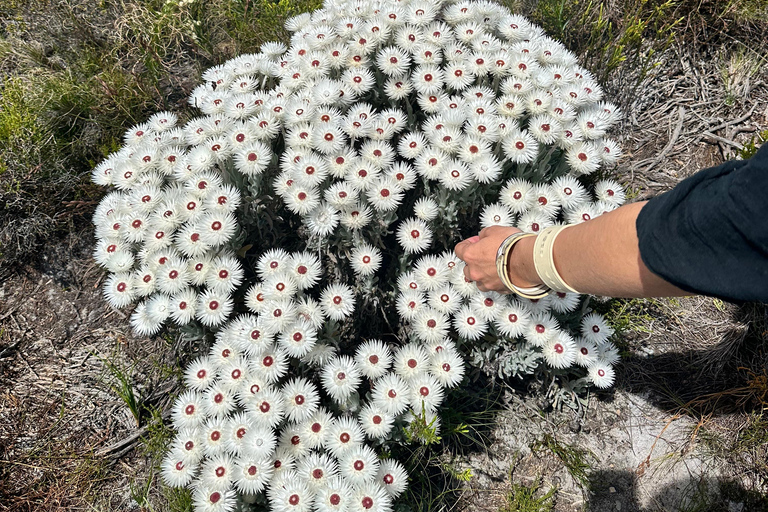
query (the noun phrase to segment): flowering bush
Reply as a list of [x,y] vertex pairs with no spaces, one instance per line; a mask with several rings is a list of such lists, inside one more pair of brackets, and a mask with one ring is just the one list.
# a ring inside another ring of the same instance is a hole
[[180,125],[175,114],[163,111],[125,133],[125,146],[94,169],[94,182],[115,187],[98,206],[94,219],[98,241],[94,258],[111,273],[104,287],[107,300],[118,309],[137,303],[130,320],[137,334],[152,335],[169,322],[213,345],[185,369],[186,390],[173,406],[173,425],[179,432],[162,467],[167,484],[191,487],[197,510],[225,511],[266,496],[273,510],[388,510],[407,485],[407,473],[398,460],[378,458],[376,450],[404,441],[402,426],[417,420],[437,432],[440,406],[447,393],[470,376],[464,362],[505,377],[545,371],[584,386],[610,387],[618,354],[609,339],[613,331],[582,297],[557,293],[538,302],[480,291],[463,277],[463,265],[450,250],[455,243],[481,226],[504,225],[535,233],[557,222],[580,223],[619,206],[625,197],[617,182],[593,179],[595,171],[619,158],[619,146],[605,134],[620,115],[574,56],[525,19],[492,2],[427,0],[360,2],[327,0],[323,9],[288,20],[292,44],[266,43],[258,54],[244,55],[206,71],[189,100],[202,114]]

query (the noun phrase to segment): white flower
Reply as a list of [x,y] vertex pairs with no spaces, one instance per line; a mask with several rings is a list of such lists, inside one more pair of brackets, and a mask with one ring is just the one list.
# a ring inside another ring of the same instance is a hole
[[229,364],[233,360],[240,356],[240,352],[236,344],[230,335],[230,328],[228,324],[224,329],[219,330],[216,334],[216,341],[211,348],[209,352],[209,357],[216,368],[220,369]]
[[293,253],[286,263],[300,289],[304,290],[312,287],[318,282],[322,273],[322,267],[319,258],[311,253],[307,252]]
[[305,480],[300,478],[285,478],[281,479],[282,485],[278,486],[272,485],[270,488],[272,492],[270,499],[271,508],[276,512],[310,512],[315,498],[314,494],[309,488]]
[[240,492],[246,494],[255,494],[264,490],[265,487],[272,477],[274,471],[273,462],[269,459],[261,459],[257,457],[243,455],[235,460],[234,479],[234,486]]
[[528,163],[534,160],[538,154],[539,150],[539,145],[535,138],[526,130],[512,132],[506,136],[502,142],[503,148],[505,153],[509,159],[517,163]]
[[465,370],[464,362],[460,355],[454,350],[450,350],[443,348],[434,352],[432,356],[429,370],[431,375],[435,377],[440,384],[449,388],[456,386],[462,381]]
[[178,397],[174,403],[172,411],[172,417],[173,425],[178,428],[194,428],[200,425],[204,421],[205,417],[203,410],[203,401],[201,396],[193,391],[187,391]]
[[578,174],[590,174],[594,172],[599,168],[601,163],[600,156],[592,144],[589,143],[579,142],[566,151],[566,159],[572,170]]
[[133,302],[134,298],[133,287],[133,276],[128,273],[116,273],[109,276],[104,287],[104,295],[107,300],[113,307],[120,308],[124,307]]
[[264,309],[261,314],[261,318],[266,329],[276,333],[283,332],[293,325],[296,319],[296,305],[291,299],[283,298],[285,299],[270,300],[266,303]]
[[253,421],[249,419],[248,414],[244,412],[235,414],[228,419],[226,423],[225,444],[225,450],[233,456],[241,455],[243,448],[243,441],[248,431],[254,428]]
[[321,406],[311,417],[302,423],[302,431],[301,435],[303,440],[313,449],[324,448],[328,429],[331,425],[333,421],[333,415]]
[[263,424],[261,425],[252,425],[243,436],[243,446],[242,450],[244,455],[261,460],[265,459],[271,456],[275,449],[277,442],[274,432],[269,426]]
[[319,237],[325,237],[332,233],[338,224],[340,219],[339,212],[332,206],[321,202],[321,204],[313,210],[305,220],[307,226],[312,234]]
[[428,294],[428,303],[430,307],[444,314],[453,314],[462,304],[462,297],[449,283],[441,287],[431,290]]
[[233,411],[236,406],[235,391],[231,386],[227,386],[221,381],[215,383],[212,387],[208,388],[204,394],[203,406],[205,412],[208,417],[222,419],[228,414]]
[[358,190],[353,187],[346,181],[340,181],[331,185],[324,193],[324,197],[327,202],[333,206],[341,209],[355,206],[357,204],[358,196]]
[[581,323],[581,335],[587,340],[599,346],[607,341],[613,335],[614,331],[612,327],[607,323],[602,315],[595,313],[591,313],[583,316]]
[[560,204],[558,196],[556,192],[551,186],[543,184],[538,184],[533,187],[532,194],[534,199],[533,206],[533,210],[550,218],[554,218],[558,213],[560,208]]
[[295,457],[286,449],[278,447],[275,453],[273,463],[273,468],[274,472],[272,481],[273,483],[277,480],[287,475],[295,474],[294,470],[295,466]]
[[203,356],[195,360],[187,366],[184,372],[184,381],[186,386],[196,391],[202,392],[215,382],[217,374],[217,369],[208,357]]
[[372,210],[366,206],[362,205],[358,205],[358,206],[345,210],[342,215],[341,220],[342,225],[352,230],[358,230],[367,225],[368,225],[372,217]]
[[448,316],[427,306],[418,312],[412,323],[414,334],[418,339],[427,343],[443,339],[446,335],[450,325]]
[[334,456],[339,457],[346,453],[353,448],[362,444],[364,440],[364,433],[359,423],[355,418],[348,416],[343,416],[335,419],[327,429],[324,444]]
[[317,334],[315,328],[307,321],[300,319],[287,328],[278,338],[279,344],[290,357],[301,358],[312,350],[317,340]]
[[195,478],[198,467],[195,463],[189,460],[183,453],[178,450],[172,450],[165,457],[161,465],[161,474],[165,483],[171,487],[175,487],[179,488],[187,486]]
[[602,180],[595,184],[595,195],[598,201],[603,201],[617,207],[624,203],[625,199],[625,194],[620,184],[612,180]]
[[245,303],[249,310],[255,313],[259,313],[263,311],[268,299],[264,296],[262,283],[256,282],[248,290],[246,294]]
[[558,197],[564,209],[571,209],[583,203],[587,198],[587,194],[586,190],[576,178],[570,175],[564,175],[554,181],[551,185]]
[[557,335],[546,342],[543,347],[543,352],[545,359],[549,365],[555,368],[560,369],[566,368],[570,366],[575,362],[576,356],[576,344],[568,333],[560,331]]
[[379,468],[379,461],[375,452],[369,447],[365,445],[357,445],[342,455],[339,459],[339,468],[341,476],[343,477],[353,485],[358,485],[374,480]]
[[414,206],[414,213],[416,217],[424,221],[428,222],[433,220],[437,217],[439,210],[437,202],[430,198],[424,197],[417,200]]
[[418,284],[420,289],[427,291],[441,287],[447,283],[449,276],[448,268],[443,261],[439,257],[432,255],[421,257],[417,263],[414,270],[414,276]]
[[569,224],[577,224],[591,220],[600,214],[596,204],[589,202],[583,202],[572,207],[564,211],[565,220]]
[[610,365],[614,365],[618,362],[620,358],[618,350],[612,343],[607,342],[597,346],[597,353],[598,361],[603,362]]
[[316,493],[315,505],[317,512],[345,512],[351,509],[352,495],[352,487],[341,477],[335,476],[328,479],[323,487],[317,489]]
[[321,293],[320,304],[326,316],[333,320],[342,320],[351,315],[354,310],[355,302],[355,295],[351,287],[337,283],[331,284]]
[[260,376],[270,383],[276,382],[286,373],[288,362],[288,354],[280,347],[267,349],[261,352],[259,356],[252,361],[252,367],[257,376]]
[[610,365],[600,362],[596,362],[588,367],[588,375],[591,382],[597,387],[603,389],[609,388],[613,383],[615,379],[615,371]]
[[227,319],[233,309],[233,302],[230,296],[212,290],[208,290],[200,295],[196,307],[196,318],[202,323],[207,326],[217,326],[223,324]]
[[410,402],[414,410],[425,410],[429,412],[436,412],[443,400],[444,396],[444,389],[435,377],[427,373],[422,373],[414,378],[410,383],[410,387],[411,393],[410,398]]
[[298,286],[294,278],[294,273],[290,272],[290,269],[287,268],[283,270],[272,274],[266,277],[261,285],[261,292],[266,300],[270,301],[285,300],[290,300],[296,293]]
[[373,182],[368,188],[366,195],[370,203],[377,211],[386,212],[396,210],[403,198],[403,194],[398,183],[390,178],[386,177]]
[[494,203],[485,207],[481,214],[480,223],[483,228],[495,225],[504,226],[512,226],[514,222],[514,216],[509,207],[501,203]]
[[386,413],[382,408],[374,404],[368,404],[359,412],[359,419],[363,429],[369,438],[374,439],[385,437],[393,428],[394,418]]
[[[201,430],[201,438],[205,455],[209,459],[220,456],[225,454],[226,441],[226,421],[222,418],[212,418],[205,422]],[[226,481],[222,482],[226,487]]]
[[554,224],[554,222],[551,217],[539,211],[531,210],[521,215],[518,220],[517,226],[521,231],[539,234],[544,229]]
[[597,142],[596,144],[603,162],[607,164],[613,164],[617,162],[622,155],[621,148],[617,142],[611,139],[604,138]]
[[211,263],[206,278],[206,286],[211,290],[222,293],[233,293],[242,282],[244,273],[241,263],[234,255],[226,255],[214,259]]
[[337,462],[328,455],[315,453],[312,453],[300,461],[297,466],[297,472],[302,479],[307,482],[311,491],[316,492],[325,487],[330,479],[336,476],[338,469]]
[[370,379],[375,379],[385,374],[388,370],[392,362],[392,355],[388,346],[380,340],[372,339],[359,345],[355,355],[355,360],[361,373]]
[[367,276],[373,274],[381,266],[381,251],[369,244],[362,244],[353,249],[350,259],[351,266],[356,274],[362,276]]
[[138,304],[131,316],[130,320],[134,333],[141,336],[148,336],[153,335],[159,332],[162,326],[162,321],[159,322],[151,316],[147,301]]
[[405,411],[410,406],[409,397],[410,389],[407,383],[393,373],[388,373],[374,382],[372,395],[375,405],[382,408],[389,415],[396,416]]
[[361,373],[353,359],[347,356],[337,356],[324,366],[321,375],[321,380],[324,388],[329,395],[338,403],[344,403],[351,393],[355,391],[361,380]]
[[285,403],[281,393],[273,389],[267,389],[257,394],[254,399],[246,404],[246,409],[249,413],[255,425],[274,427],[278,425],[283,419],[285,412]]
[[294,378],[283,386],[282,391],[286,408],[286,415],[289,420],[296,422],[302,421],[310,417],[317,409],[319,400],[319,396],[315,385],[303,378]]
[[583,338],[576,338],[576,352],[575,363],[580,366],[588,368],[597,361],[597,348],[594,343]]
[[414,159],[418,157],[427,145],[426,139],[421,131],[414,131],[403,136],[398,143],[398,151],[401,157],[409,159]]
[[559,326],[556,319],[547,313],[537,313],[531,317],[524,335],[528,342],[535,346],[542,347],[550,340],[556,337],[559,331]]
[[550,295],[551,299],[551,305],[552,309],[559,313],[569,313],[575,311],[580,302],[580,295],[576,293],[571,293],[555,292]]
[[236,496],[234,490],[218,490],[204,486],[196,486],[192,494],[192,503],[195,511],[208,512],[231,512],[237,504]]
[[523,213],[534,205],[535,199],[532,185],[527,181],[519,178],[515,178],[506,182],[505,186],[500,193],[500,201],[510,209],[512,213]]
[[486,332],[488,328],[487,323],[469,304],[461,307],[458,312],[454,314],[453,325],[460,337],[469,341],[474,341],[480,339]]
[[407,381],[409,381],[427,370],[429,361],[429,356],[421,344],[411,343],[402,347],[396,352],[394,360],[394,369],[395,373]]
[[294,183],[284,196],[286,207],[293,212],[302,215],[306,215],[315,211],[321,203],[317,189],[312,187],[305,187]]
[[[350,512],[390,512],[392,509],[392,497],[384,490],[380,484],[374,481],[370,481],[355,486],[352,494]],[[431,6],[432,4],[425,4]]]
[[419,219],[411,218],[402,222],[398,228],[397,233],[397,237],[398,241],[407,254],[419,253],[424,251],[431,245],[432,239],[432,232],[425,222]]

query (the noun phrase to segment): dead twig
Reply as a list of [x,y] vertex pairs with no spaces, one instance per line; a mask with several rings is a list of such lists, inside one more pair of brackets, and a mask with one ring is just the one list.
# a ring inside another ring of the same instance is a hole
[[673,147],[680,135],[684,122],[686,111],[684,106],[680,105],[678,108],[678,120],[674,130],[666,146],[662,150],[657,157],[654,158],[642,172],[646,173],[663,160]]
[[743,149],[743,145],[739,143],[725,138],[711,133],[705,130],[702,135],[703,139],[709,139],[714,142],[719,142],[736,148],[740,150]]

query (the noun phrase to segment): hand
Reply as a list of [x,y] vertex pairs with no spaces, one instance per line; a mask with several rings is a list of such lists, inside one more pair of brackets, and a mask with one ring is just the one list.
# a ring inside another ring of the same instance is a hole
[[475,282],[480,291],[496,291],[502,293],[510,293],[498,276],[496,265],[496,258],[497,252],[503,241],[511,235],[522,231],[514,227],[490,226],[482,230],[478,236],[474,236],[459,243],[455,246],[455,253],[459,259],[465,262],[464,273],[467,279]]

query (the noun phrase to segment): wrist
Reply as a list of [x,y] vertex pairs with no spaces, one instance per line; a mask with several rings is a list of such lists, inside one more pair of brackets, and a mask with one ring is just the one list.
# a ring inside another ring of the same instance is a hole
[[529,237],[521,240],[516,244],[511,253],[507,262],[507,272],[511,280],[516,286],[524,288],[531,288],[543,284],[535,268],[533,256],[536,237]]

